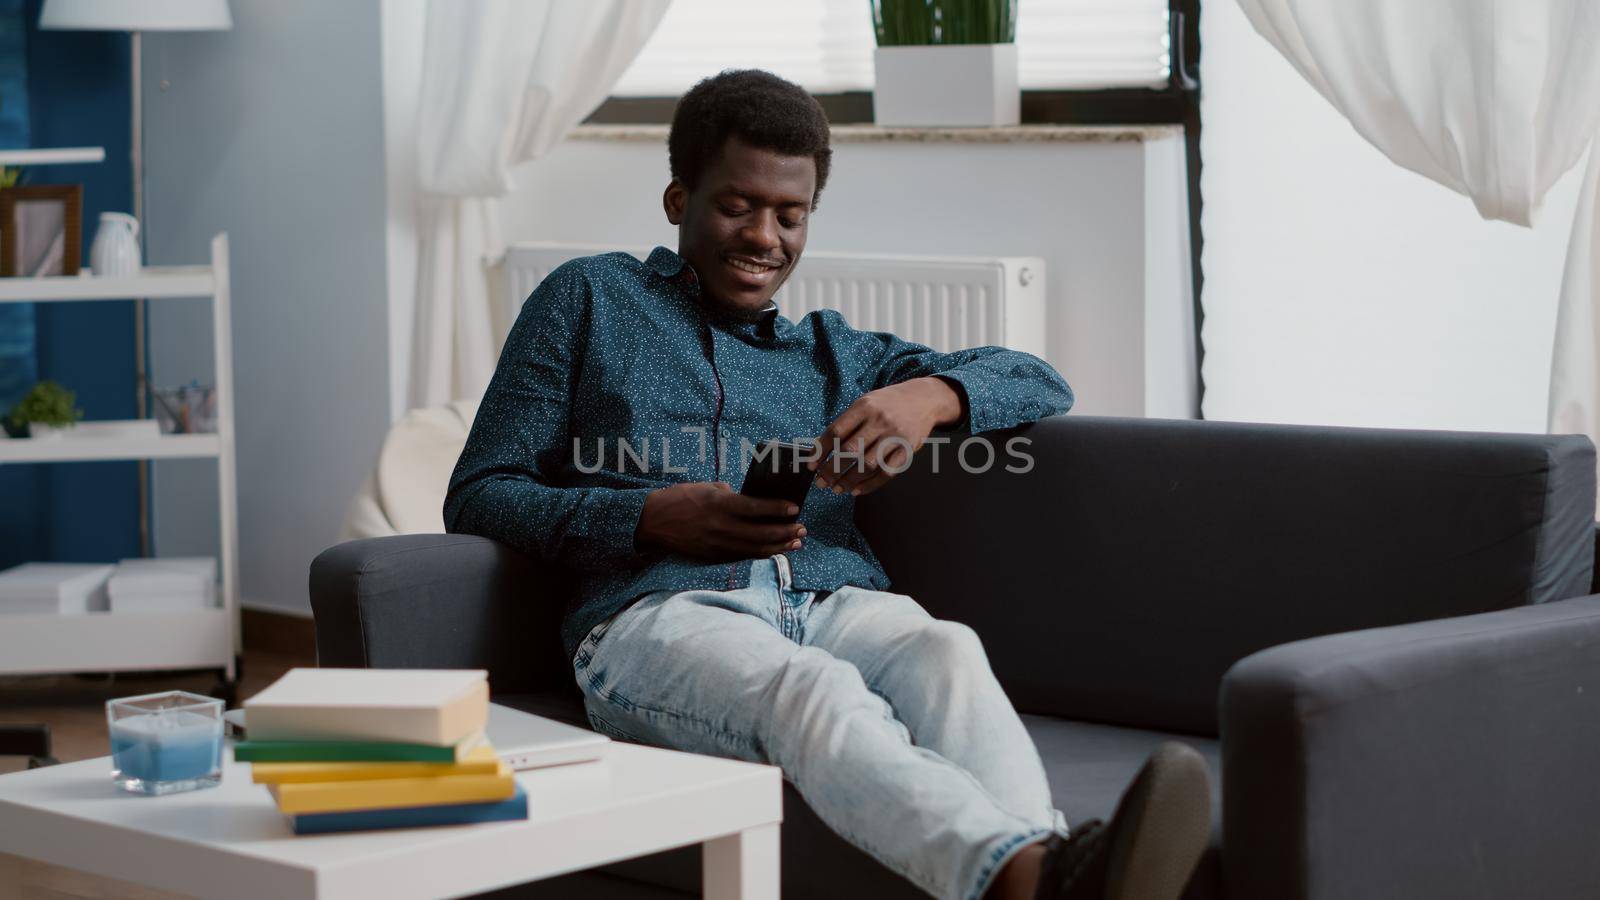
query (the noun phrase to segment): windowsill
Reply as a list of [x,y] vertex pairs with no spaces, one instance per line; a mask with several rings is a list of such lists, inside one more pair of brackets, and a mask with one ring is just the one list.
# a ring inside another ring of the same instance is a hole
[[[985,144],[1021,143],[1105,143],[1138,142],[1183,136],[1181,125],[1165,125],[1104,126],[1098,125],[1025,125],[988,128],[949,128],[887,127],[865,124],[844,124],[831,127],[834,143],[962,143]],[[568,136],[569,140],[622,142],[666,143],[669,126],[662,124],[619,125],[615,124],[590,124],[577,126]]]

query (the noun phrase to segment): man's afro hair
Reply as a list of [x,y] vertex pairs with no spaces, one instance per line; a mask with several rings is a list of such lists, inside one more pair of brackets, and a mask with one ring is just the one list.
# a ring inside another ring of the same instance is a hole
[[827,117],[818,102],[800,86],[763,70],[727,70],[699,82],[682,97],[674,114],[669,137],[669,162],[671,174],[691,190],[696,188],[705,170],[716,161],[730,135],[752,146],[791,156],[812,156],[816,169],[816,186],[811,205],[815,207],[828,177],[831,159],[830,132]]

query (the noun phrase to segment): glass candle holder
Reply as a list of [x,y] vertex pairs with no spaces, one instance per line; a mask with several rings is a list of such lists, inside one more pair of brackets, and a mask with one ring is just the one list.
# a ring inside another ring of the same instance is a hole
[[215,786],[221,782],[224,701],[179,690],[111,700],[106,705],[112,755],[114,784],[125,791],[151,795],[168,794]]

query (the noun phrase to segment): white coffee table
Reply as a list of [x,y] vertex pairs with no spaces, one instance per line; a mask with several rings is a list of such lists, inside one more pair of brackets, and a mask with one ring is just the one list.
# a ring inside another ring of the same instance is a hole
[[120,794],[111,785],[109,757],[0,776],[0,851],[200,897],[257,898],[429,898],[459,896],[553,876],[686,845],[703,844],[704,895],[715,900],[777,900],[779,893],[779,824],[781,820],[781,775],[775,768],[613,742],[600,761],[517,773],[531,805],[529,821],[295,837],[263,786],[251,784],[247,765],[227,761],[221,787],[159,798]]

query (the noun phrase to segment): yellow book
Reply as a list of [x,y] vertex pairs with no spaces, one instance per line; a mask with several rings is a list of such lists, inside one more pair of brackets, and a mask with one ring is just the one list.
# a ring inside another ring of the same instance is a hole
[[499,761],[491,745],[482,743],[466,753],[459,763],[406,762],[260,762],[252,764],[252,780],[259,784],[350,782],[383,779],[424,778],[465,775],[496,775],[499,771]]
[[500,761],[494,775],[455,775],[434,777],[328,782],[271,784],[267,785],[282,812],[287,814],[320,813],[495,801],[512,797],[516,790],[511,768]]

